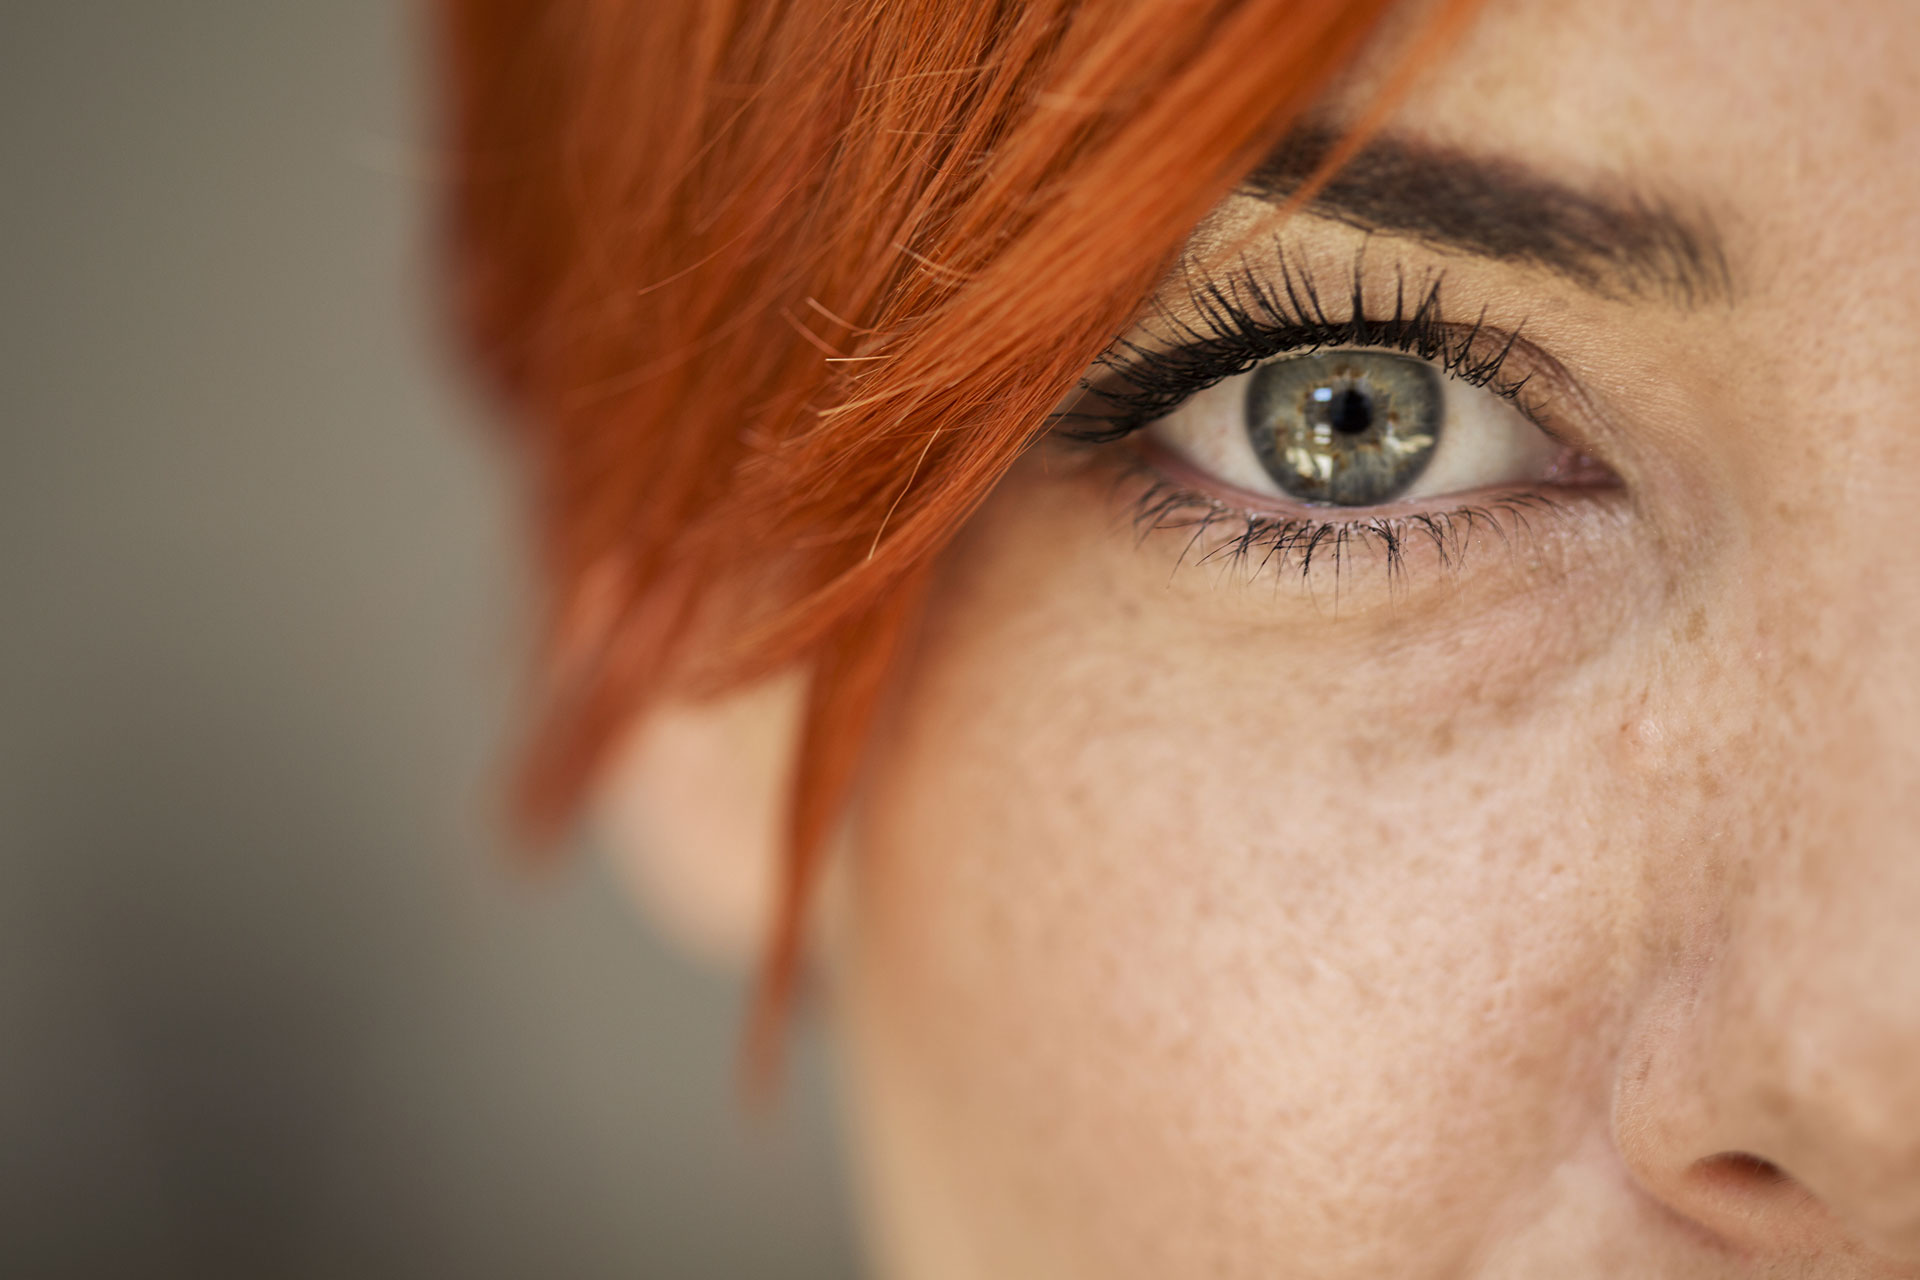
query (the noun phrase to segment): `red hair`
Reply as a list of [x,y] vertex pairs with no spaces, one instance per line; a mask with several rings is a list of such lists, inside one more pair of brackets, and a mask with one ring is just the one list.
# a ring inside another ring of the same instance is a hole
[[[540,717],[523,774],[519,813],[537,836],[566,820],[619,736],[663,696],[706,696],[800,664],[811,676],[793,795],[783,904],[769,940],[754,1028],[765,1037],[790,997],[806,905],[825,837],[858,766],[865,734],[937,553],[1168,270],[1189,232],[1345,68],[1392,0],[440,0],[454,162],[449,225],[464,334],[478,364],[507,402],[532,483],[549,612]],[[1468,7],[1446,2],[1443,26]]]

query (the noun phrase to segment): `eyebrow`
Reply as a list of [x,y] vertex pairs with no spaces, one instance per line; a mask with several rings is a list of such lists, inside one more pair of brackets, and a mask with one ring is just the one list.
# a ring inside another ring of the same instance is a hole
[[[1672,208],[1634,194],[1604,195],[1582,191],[1552,179],[1515,159],[1483,156],[1390,134],[1372,139],[1334,173],[1306,204],[1311,212],[1371,232],[1390,234],[1495,260],[1544,268],[1603,295],[1663,296],[1686,307],[1731,296],[1732,281],[1720,235],[1709,221],[1684,217]],[[1285,201],[1318,173],[1340,136],[1328,128],[1307,127],[1290,134],[1241,185],[1240,191],[1277,204]]]

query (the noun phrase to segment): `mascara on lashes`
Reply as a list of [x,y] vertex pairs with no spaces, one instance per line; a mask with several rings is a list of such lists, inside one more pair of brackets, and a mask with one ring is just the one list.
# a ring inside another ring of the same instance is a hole
[[[1340,347],[1390,348],[1435,362],[1447,376],[1507,398],[1548,435],[1557,437],[1522,393],[1532,374],[1512,378],[1503,371],[1519,340],[1520,325],[1503,335],[1486,326],[1484,309],[1465,325],[1450,320],[1444,310],[1441,272],[1424,276],[1411,302],[1404,265],[1395,264],[1392,308],[1381,316],[1369,302],[1362,249],[1346,285],[1347,315],[1331,315],[1311,270],[1276,243],[1277,288],[1245,259],[1225,280],[1187,280],[1190,320],[1157,301],[1151,314],[1171,340],[1162,346],[1122,336],[1098,360],[1075,401],[1054,417],[1056,435],[1091,446],[1116,443],[1170,414],[1196,393],[1279,355]],[[1260,570],[1292,568],[1303,581],[1330,566],[1336,581],[1357,545],[1379,552],[1390,582],[1400,580],[1411,547],[1427,544],[1445,570],[1457,570],[1477,533],[1532,533],[1532,517],[1557,514],[1563,505],[1548,493],[1513,491],[1458,503],[1444,510],[1386,512],[1355,508],[1348,515],[1284,514],[1250,510],[1174,480],[1139,453],[1122,462],[1122,474],[1140,482],[1132,521],[1140,535],[1168,528],[1190,533],[1179,561],[1228,562]],[[1582,456],[1591,473],[1579,480],[1582,487],[1606,479],[1605,468]]]
[[1223,280],[1187,280],[1191,320],[1175,315],[1163,305],[1155,305],[1153,318],[1171,341],[1161,346],[1122,336],[1096,362],[1096,372],[1081,383],[1081,396],[1053,419],[1063,434],[1096,444],[1120,439],[1172,412],[1195,393],[1277,355],[1348,346],[1393,348],[1432,361],[1451,377],[1506,397],[1534,416],[1521,394],[1529,378],[1508,379],[1501,373],[1518,340],[1519,326],[1491,348],[1483,311],[1466,326],[1448,320],[1443,305],[1443,276],[1435,272],[1421,283],[1418,301],[1410,304],[1404,270],[1396,267],[1392,311],[1371,319],[1362,255],[1357,255],[1347,289],[1348,315],[1333,317],[1310,270],[1276,244],[1278,287],[1268,282],[1243,256],[1239,268]]

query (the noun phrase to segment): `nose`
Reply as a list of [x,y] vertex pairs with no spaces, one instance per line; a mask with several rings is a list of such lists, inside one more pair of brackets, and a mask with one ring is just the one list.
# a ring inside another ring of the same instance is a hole
[[[1679,976],[1647,1008],[1616,1086],[1613,1114],[1616,1145],[1640,1185],[1670,1210],[1740,1251],[1767,1257],[1860,1253],[1901,1265],[1892,1274],[1920,1274],[1920,1013],[1910,988],[1869,964],[1817,976],[1804,970],[1771,992],[1714,965],[1727,978],[1701,989]],[[1828,982],[1845,977],[1848,987],[1838,994]]]
[[1715,888],[1674,895],[1688,904],[1666,964],[1639,1005],[1614,1083],[1613,1124],[1616,1145],[1639,1184],[1666,1207],[1737,1249],[1760,1256],[1851,1254],[1880,1261],[1873,1273],[1920,1276],[1920,714],[1914,706],[1916,646],[1882,628],[1846,636],[1842,672],[1804,665],[1798,691],[1781,681],[1753,700],[1755,730],[1735,755],[1743,779],[1672,866],[1718,865]]

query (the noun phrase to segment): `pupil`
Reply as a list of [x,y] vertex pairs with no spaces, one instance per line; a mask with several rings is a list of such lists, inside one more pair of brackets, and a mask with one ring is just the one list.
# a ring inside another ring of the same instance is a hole
[[1373,407],[1369,397],[1359,390],[1349,386],[1334,393],[1328,406],[1328,423],[1336,431],[1345,435],[1360,435],[1371,429],[1374,419]]

